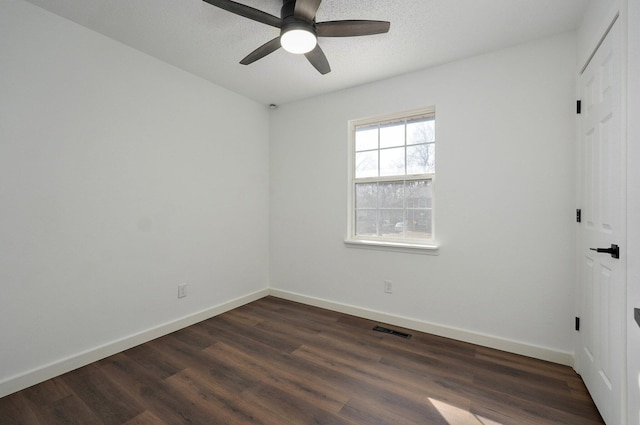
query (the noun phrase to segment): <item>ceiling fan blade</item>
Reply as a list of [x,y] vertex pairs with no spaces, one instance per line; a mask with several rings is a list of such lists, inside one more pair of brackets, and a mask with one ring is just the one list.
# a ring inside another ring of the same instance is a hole
[[390,22],[384,21],[360,20],[342,20],[340,21],[331,21],[321,22],[316,24],[316,29],[318,37],[343,37],[360,36],[387,33],[390,27]]
[[294,12],[294,16],[298,18],[302,18],[310,22],[314,20],[318,9],[320,4],[322,0],[296,0],[295,5]]
[[240,64],[248,65],[279,49],[281,46],[279,37],[277,37],[259,47],[252,52],[240,61]]
[[318,44],[316,47],[311,51],[305,54],[306,57],[313,66],[323,75],[328,74],[326,73],[332,72],[328,61],[324,53]]
[[202,0],[207,3],[233,13],[250,19],[259,22],[278,28],[281,28],[282,22],[280,18],[262,11],[236,2],[229,0]]

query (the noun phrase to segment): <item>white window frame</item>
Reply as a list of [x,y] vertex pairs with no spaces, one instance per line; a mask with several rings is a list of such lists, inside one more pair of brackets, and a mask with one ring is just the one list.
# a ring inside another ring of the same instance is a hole
[[[416,116],[427,115],[436,116],[435,106],[362,119],[349,120],[348,125],[348,202],[347,235],[344,241],[347,247],[400,251],[415,253],[438,254],[439,247],[435,238],[435,206],[436,173],[366,178],[355,178],[355,160],[356,156],[355,141],[355,131],[357,127],[382,123],[389,121],[408,119]],[[390,238],[356,235],[355,222],[355,189],[356,183],[375,182],[386,182],[411,181],[430,180],[432,191],[432,239],[426,239]],[[436,139],[436,151],[437,149],[437,137]]]

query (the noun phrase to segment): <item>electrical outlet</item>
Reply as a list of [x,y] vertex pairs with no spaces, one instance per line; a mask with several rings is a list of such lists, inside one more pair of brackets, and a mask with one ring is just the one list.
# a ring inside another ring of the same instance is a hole
[[185,283],[183,283],[178,285],[178,298],[183,298],[187,296],[187,284]]
[[393,282],[389,280],[385,280],[384,283],[384,292],[390,294],[393,292],[392,283]]

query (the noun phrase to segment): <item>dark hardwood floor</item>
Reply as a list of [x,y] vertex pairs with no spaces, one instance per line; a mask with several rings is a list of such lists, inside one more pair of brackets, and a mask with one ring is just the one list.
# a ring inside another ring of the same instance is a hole
[[571,368],[413,331],[398,329],[413,334],[411,339],[373,331],[374,322],[271,297],[267,297],[211,319],[0,399],[0,424],[159,425],[190,424],[207,425],[260,424],[279,425],[302,424],[345,425],[409,424],[490,425],[603,424],[580,378]]

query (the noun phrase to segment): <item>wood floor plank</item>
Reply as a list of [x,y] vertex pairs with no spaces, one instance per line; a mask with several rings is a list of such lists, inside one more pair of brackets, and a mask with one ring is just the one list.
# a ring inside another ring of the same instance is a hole
[[0,424],[7,425],[45,425],[39,421],[37,414],[36,406],[32,407],[25,396],[23,391],[0,399]]
[[63,376],[64,381],[73,391],[76,396],[83,401],[100,420],[104,425],[119,425],[142,413],[145,409],[133,399],[125,396],[117,391],[118,389],[104,372],[100,368],[97,364],[91,364]]
[[237,369],[246,369],[261,382],[291,393],[297,394],[300,398],[329,412],[338,413],[349,399],[351,395],[348,391],[342,389],[324,380],[318,379],[309,380],[307,376],[291,370],[287,365],[266,361],[261,357],[254,357],[223,343],[219,343],[207,349],[211,354],[223,358],[230,364],[234,364]]
[[78,397],[73,394],[43,407],[36,412],[42,424],[53,425],[105,425],[105,423],[97,416],[95,412]]
[[361,424],[384,425],[413,425],[417,424],[428,425],[450,425],[446,420],[430,402],[426,399],[421,403],[409,403],[406,399],[393,395],[386,394],[377,399],[354,397],[344,408],[342,414],[346,417],[355,422]]
[[283,351],[290,352],[296,349],[300,344],[300,342],[281,333],[260,329],[254,326],[250,327],[243,327],[240,322],[234,320],[233,316],[227,315],[222,315],[216,322],[230,331],[266,345]]
[[476,352],[476,358],[487,363],[498,364],[519,369],[525,371],[527,371],[556,378],[566,378],[575,379],[578,377],[571,368],[558,364],[550,362],[542,361],[524,356],[514,356],[513,354],[484,347],[477,347]]
[[158,380],[126,355],[115,355],[110,362],[105,362],[103,369],[120,388],[119,394],[128,396],[162,419],[168,425],[201,424],[215,423],[215,412],[207,411],[198,408],[187,395],[177,390],[165,380]]
[[258,387],[244,393],[243,396],[247,402],[253,404],[261,406],[267,411],[275,413],[279,418],[279,424],[301,425],[310,424],[335,425],[355,425],[350,420],[323,409],[298,397],[298,394],[284,391],[277,387],[268,384],[264,384]]
[[310,363],[288,353],[249,339],[233,335],[227,339],[224,339],[224,344],[252,359],[269,369],[276,379],[281,379],[290,375],[294,375],[300,379],[309,381],[309,385],[321,386],[334,389],[325,396],[338,400],[353,393],[361,387],[361,383],[345,375],[315,363]]
[[[333,370],[337,374],[348,377],[351,385],[352,399],[362,399],[371,401],[375,404],[379,404],[379,400],[394,400],[400,404],[411,404],[415,407],[423,405],[429,396],[437,396],[445,400],[464,406],[470,406],[469,400],[458,393],[454,393],[441,383],[438,378],[434,379],[427,376],[421,376],[410,372],[406,373],[393,367],[385,367],[377,363],[368,364],[353,362],[348,358],[336,358],[332,353],[303,346],[292,354],[311,362]],[[469,382],[457,381],[457,385],[469,385]]]
[[72,390],[67,385],[62,377],[57,377],[31,387],[23,391],[24,396],[33,403],[37,405],[46,405],[62,399],[72,394]]
[[478,371],[474,379],[474,384],[486,388],[490,388],[494,391],[512,395],[512,396],[542,404],[550,408],[559,408],[569,413],[579,416],[588,416],[592,414],[592,409],[579,403],[575,403],[575,400],[565,381],[544,376],[537,376],[531,373],[525,372],[515,375],[506,375],[487,369],[483,369]]
[[428,334],[384,325],[413,335],[408,339],[373,331],[376,322],[272,297],[267,297],[32,387],[0,399],[0,425],[186,425],[308,425],[604,425],[581,379],[571,368]]
[[[450,380],[445,383],[451,390],[466,397],[472,401],[472,412],[482,414],[487,417],[502,423],[535,425],[586,424],[586,418],[577,417],[564,410],[557,410],[537,401],[524,399],[488,386],[462,385]],[[596,417],[597,423],[603,424],[600,418]]]
[[186,367],[174,359],[163,355],[162,344],[156,340],[149,343],[138,346],[126,351],[126,356],[133,360],[148,371],[148,373],[157,379],[162,380],[177,373]]
[[430,403],[447,422],[449,425],[453,424],[460,425],[503,425],[485,417],[472,413],[470,409],[466,407],[461,407],[460,405],[452,404],[433,398],[429,398]]
[[209,379],[198,371],[187,369],[168,379],[168,383],[176,390],[188,398],[199,411],[210,412],[209,422],[203,422],[212,425],[242,425],[246,424],[265,425],[276,425],[281,420],[270,413],[257,410],[255,405],[248,406],[239,392],[229,391],[222,385],[218,385],[218,381]]
[[146,411],[135,417],[123,424],[124,425],[168,425],[163,421],[157,416],[153,413],[149,411]]

